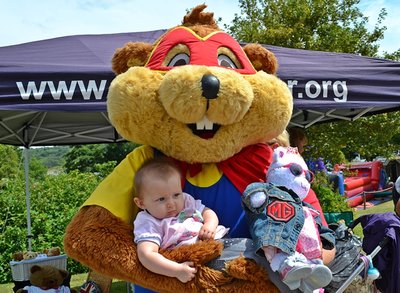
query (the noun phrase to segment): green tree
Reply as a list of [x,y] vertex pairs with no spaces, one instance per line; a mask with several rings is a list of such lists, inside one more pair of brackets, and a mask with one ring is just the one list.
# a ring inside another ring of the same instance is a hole
[[18,175],[20,171],[19,172],[20,163],[21,161],[16,147],[11,146],[7,145],[0,145],[0,179],[4,180],[6,178],[13,178]]
[[114,162],[118,163],[123,160],[126,156],[128,154],[135,148],[139,145],[134,143],[128,142],[123,142],[125,143],[120,143],[106,144],[105,147],[105,155],[104,153],[105,162],[112,161],[116,161]]
[[[388,12],[381,7],[379,16],[372,32],[367,29],[368,18],[364,16],[357,6],[361,1],[357,0],[340,1],[335,0],[239,0],[241,14],[234,17],[232,24],[224,27],[237,39],[244,42],[253,42],[302,49],[360,54],[366,56],[377,57],[379,46],[378,41],[383,40],[386,27],[381,24]],[[350,159],[352,154],[356,152],[365,158],[372,159],[379,155],[389,157],[399,148],[400,132],[399,126],[400,116],[399,112],[371,116],[354,121],[314,125],[307,130],[310,147],[305,154],[305,158],[315,158],[322,157],[334,163],[340,163]],[[384,52],[384,58],[396,60],[400,60],[400,49],[392,53]]]
[[[73,146],[68,152],[65,156],[65,162],[64,167],[67,172],[74,170],[78,170],[82,172],[99,172],[100,167],[103,173],[105,168],[95,164],[101,164],[110,162],[114,162],[112,164],[117,164],[124,159],[126,155],[134,149],[138,145],[128,142],[123,143],[107,144],[87,145]],[[110,164],[106,169],[110,169]]]
[[29,160],[29,178],[32,179],[39,180],[44,179],[44,178],[47,173],[47,169],[42,162],[42,161],[35,157],[31,157]]
[[238,0],[241,11],[240,15],[235,14],[232,24],[224,27],[237,39],[244,42],[255,42],[286,47],[303,49],[360,54],[364,56],[376,57],[379,49],[378,41],[383,39],[386,28],[382,23],[388,13],[382,8],[372,33],[367,30],[368,18],[364,16],[358,7],[360,0],[350,0],[346,1],[332,0]]
[[389,53],[385,51],[383,55],[383,56],[385,59],[389,59],[397,61],[400,61],[400,49],[398,49],[398,50],[392,53]]
[[69,151],[70,147],[68,146],[49,146],[45,147],[31,148],[29,151],[31,159],[32,158],[36,158],[40,160],[43,164],[45,167],[50,168],[55,167],[59,167],[63,166],[65,162],[64,157],[65,154]]
[[396,151],[400,149],[400,141],[399,137],[400,131],[400,112],[391,112],[362,118],[349,122],[345,121],[316,125],[307,129],[307,133],[309,144],[304,155],[305,157],[315,159],[322,156],[324,159],[333,163],[343,163],[350,160],[354,153],[358,153],[363,159],[372,160],[378,156],[382,156],[388,158],[393,157]]
[[[55,176],[46,175],[40,180],[31,180],[32,183],[30,189],[31,193],[30,202],[31,203],[32,251],[40,252],[47,248],[59,246],[63,252],[63,239],[66,228],[83,203],[99,183],[99,177],[93,174],[86,173],[84,174],[73,171],[67,174],[65,173]],[[0,187],[0,237],[0,283],[11,282],[11,271],[9,265],[13,253],[19,251],[27,251],[27,208],[25,202],[25,182],[21,176],[15,178],[7,181]],[[73,274],[85,272],[85,267],[69,258],[68,263],[68,271]]]
[[104,162],[105,145],[101,144],[96,145],[80,145],[72,147],[65,156],[65,162],[64,166],[66,171],[69,172],[74,170],[78,170],[81,172],[93,172],[95,163],[99,163]]

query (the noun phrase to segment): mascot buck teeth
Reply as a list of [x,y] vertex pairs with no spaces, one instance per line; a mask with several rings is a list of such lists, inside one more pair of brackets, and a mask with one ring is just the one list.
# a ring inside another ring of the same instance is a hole
[[184,17],[182,25],[171,28],[153,44],[131,42],[116,51],[112,61],[112,67],[117,76],[112,82],[108,96],[108,112],[113,125],[124,138],[142,145],[130,153],[98,187],[80,209],[67,228],[64,243],[68,255],[97,272],[118,279],[122,279],[158,292],[280,292],[269,279],[266,271],[252,260],[242,256],[226,262],[222,269],[211,268],[206,264],[224,252],[223,242],[209,240],[163,252],[164,256],[178,262],[193,261],[197,269],[196,277],[188,283],[182,283],[177,279],[155,274],[145,269],[139,262],[133,238],[133,222],[138,211],[133,202],[135,191],[133,185],[136,170],[147,160],[156,156],[165,156],[174,160],[186,176],[182,181],[184,191],[191,194],[217,213],[221,225],[230,228],[229,238],[250,238],[241,203],[241,194],[249,183],[265,181],[265,176],[272,159],[272,151],[266,143],[283,132],[291,118],[293,102],[288,86],[275,76],[278,64],[275,56],[261,45],[249,44],[242,48],[236,40],[218,28],[212,13],[204,12],[206,5],[199,5]]

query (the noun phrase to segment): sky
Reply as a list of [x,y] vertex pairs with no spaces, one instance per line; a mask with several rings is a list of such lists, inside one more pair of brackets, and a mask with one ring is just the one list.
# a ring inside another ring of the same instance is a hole
[[[234,13],[240,13],[238,0],[132,0],[0,0],[0,46],[5,46],[63,36],[81,34],[100,34],[145,31],[168,28],[180,24],[187,9],[202,3],[207,4],[206,11],[214,12],[214,18],[222,17],[222,29],[224,23],[229,24],[234,17]],[[388,13],[383,25],[387,26],[384,40],[380,42],[380,53],[384,51],[391,53],[400,48],[400,6],[397,0],[361,0],[359,6],[365,16],[369,17],[369,30],[372,30],[376,22],[380,8],[385,7]]]

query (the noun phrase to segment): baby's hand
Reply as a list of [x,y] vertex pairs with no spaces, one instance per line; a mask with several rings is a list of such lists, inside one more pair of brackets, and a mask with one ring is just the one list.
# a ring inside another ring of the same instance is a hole
[[179,271],[178,269],[176,278],[183,283],[184,283],[188,282],[194,278],[196,272],[197,272],[196,268],[192,267],[194,266],[193,262],[186,262],[179,264],[181,265]]
[[204,223],[201,229],[200,229],[198,237],[201,239],[214,239],[216,232],[216,228],[215,226],[210,224]]

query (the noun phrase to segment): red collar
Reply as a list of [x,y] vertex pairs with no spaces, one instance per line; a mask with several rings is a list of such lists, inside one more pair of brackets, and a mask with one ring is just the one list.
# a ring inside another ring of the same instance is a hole
[[[218,168],[223,172],[237,189],[242,193],[249,184],[253,182],[265,182],[266,178],[266,174],[270,164],[271,164],[273,151],[267,144],[260,143],[243,148],[240,152],[224,161],[217,163]],[[188,163],[176,160],[184,175],[189,172],[188,176],[193,177],[200,173],[202,169],[202,163],[192,164],[188,164]]]

